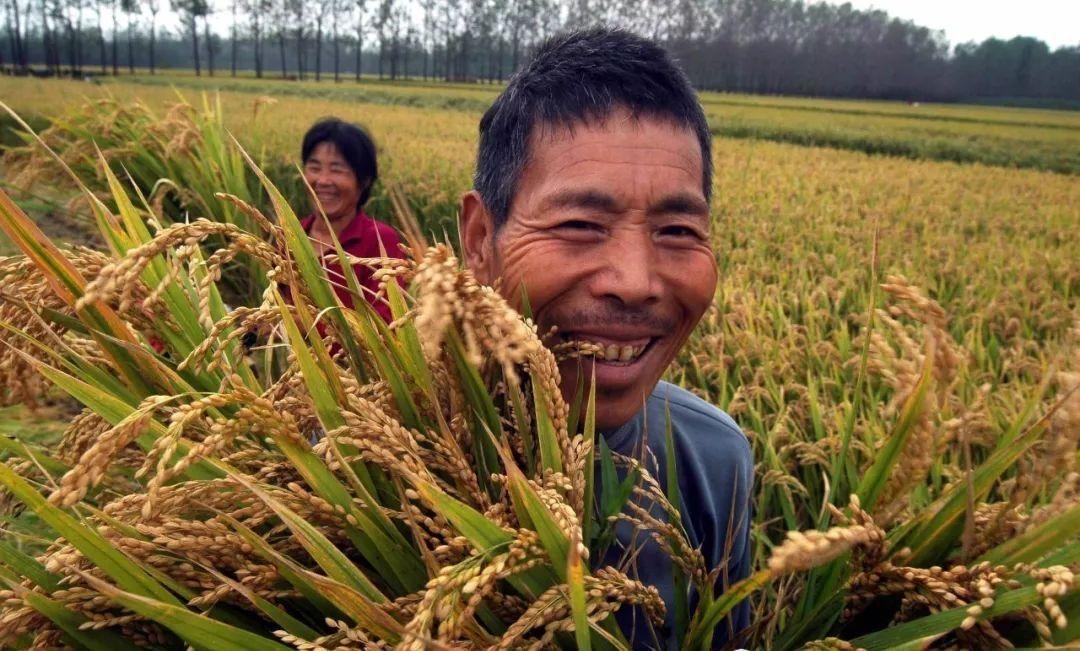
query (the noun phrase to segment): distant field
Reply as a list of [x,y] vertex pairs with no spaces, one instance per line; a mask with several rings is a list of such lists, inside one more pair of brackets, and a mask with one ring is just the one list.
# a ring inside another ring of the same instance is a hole
[[[759,567],[788,530],[818,528],[823,507],[857,486],[906,419],[914,386],[934,387],[919,425],[894,476],[907,485],[889,498],[904,504],[890,534],[935,513],[942,495],[972,480],[972,465],[998,459],[1002,448],[1029,434],[1067,391],[1062,370],[1080,371],[1080,113],[975,107],[705,94],[701,97],[714,131],[713,242],[721,278],[713,304],[667,376],[729,412],[750,438],[755,457],[753,554]],[[0,98],[39,127],[89,100],[100,101],[81,116],[91,134],[128,134],[114,126],[138,101],[153,109],[152,129],[116,138],[105,156],[117,171],[136,154],[186,131],[169,109],[182,95],[200,111],[220,110],[226,126],[255,157],[275,165],[278,180],[289,184],[303,132],[320,116],[335,115],[367,125],[379,144],[381,181],[368,208],[377,218],[394,221],[386,189],[398,185],[428,231],[453,237],[458,196],[471,185],[479,115],[499,90],[490,86],[345,81],[341,84],[160,75],[86,82],[0,78]],[[980,494],[977,514],[1005,512],[1020,477],[1035,476],[1042,492],[1026,499],[1037,516],[1067,479],[1061,468],[1075,468],[1076,439],[1049,433],[1030,452],[992,472],[995,485]],[[66,204],[71,192],[54,173],[15,198],[51,238],[91,245],[86,207]],[[34,413],[18,407],[0,411],[0,435],[15,430],[32,439],[55,440],[65,411]],[[784,578],[755,598],[756,619],[768,621],[808,583]],[[221,170],[179,147],[161,156],[181,167]],[[64,152],[85,165],[95,151],[85,139],[72,139]],[[1074,600],[1067,628],[1051,640],[1063,644],[1077,637]],[[990,545],[1016,538],[1013,529],[988,527]],[[25,166],[0,171],[0,188],[7,184]],[[309,210],[301,193],[293,191],[294,208]],[[1074,465],[1051,465],[1045,449]],[[0,460],[18,452],[0,449]]]
[[[714,135],[816,146],[919,159],[978,162],[997,166],[1031,168],[1071,174],[1080,173],[1080,112],[937,104],[910,105],[900,102],[842,100],[738,95],[707,92],[701,95]],[[392,82],[366,78],[358,84],[350,78],[335,84],[330,77],[318,82],[219,76],[212,78],[178,73],[100,79],[89,93],[113,92],[119,97],[145,94],[140,87],[175,88],[185,90],[208,90],[331,101],[437,109],[477,114],[489,106],[501,86],[414,80]],[[32,111],[52,110],[72,96],[62,83],[90,89],[90,83],[7,79],[0,81],[4,96]]]
[[[1080,241],[1080,177],[989,165],[915,160],[785,142],[720,136],[715,141],[717,238],[755,273],[800,267],[809,255],[841,255],[852,268],[866,251],[873,222],[883,231],[879,254],[885,267],[932,288],[961,319],[976,318],[975,302],[993,302],[1003,287],[1022,288],[1014,279],[1027,278],[1027,285],[1044,288],[1042,312],[1060,335],[1069,321],[1064,315],[1080,293],[1080,267],[1065,254],[1070,242]],[[123,103],[136,98],[161,112],[182,93],[196,105],[204,99],[189,86],[219,83],[244,88],[244,92],[222,91],[219,96],[227,125],[249,149],[296,162],[302,132],[319,116],[335,115],[367,125],[378,141],[383,182],[401,185],[416,210],[434,231],[452,232],[457,199],[471,184],[479,112],[498,91],[492,87],[414,82],[297,82],[160,75],[98,85],[56,80],[0,79],[0,95],[23,115],[48,115],[85,97],[115,97]],[[917,142],[927,134],[976,148],[1016,141],[1016,157],[1046,150],[1080,156],[1080,113],[973,107],[742,96],[707,93],[702,98],[713,123],[763,125],[805,134],[821,130],[853,137],[876,133]],[[375,195],[371,210],[386,217],[391,213],[384,191]],[[450,110],[437,104],[447,101],[478,102],[476,110]],[[379,93],[398,102],[363,102],[366,94]],[[276,101],[265,105],[258,98],[270,91]],[[293,94],[311,90],[318,96],[302,97]],[[795,249],[776,242],[800,241]]]

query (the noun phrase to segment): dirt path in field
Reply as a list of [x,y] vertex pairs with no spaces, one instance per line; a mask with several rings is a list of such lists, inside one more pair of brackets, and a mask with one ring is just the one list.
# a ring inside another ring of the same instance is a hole
[[[81,205],[67,206],[73,195],[54,191],[53,196],[44,196],[36,191],[29,193],[17,191],[6,184],[0,174],[0,188],[9,193],[15,201],[39,227],[46,236],[56,244],[83,246],[104,251],[106,246],[90,216]],[[9,255],[16,252],[13,245],[0,234],[0,254]]]
[[68,213],[58,210],[38,214],[30,214],[34,220],[42,230],[53,242],[84,246],[95,249],[104,251],[106,246],[104,241],[92,223],[87,220],[74,217]]

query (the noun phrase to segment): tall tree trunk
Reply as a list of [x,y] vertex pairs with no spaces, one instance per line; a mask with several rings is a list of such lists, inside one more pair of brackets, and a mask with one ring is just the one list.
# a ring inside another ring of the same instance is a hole
[[317,20],[316,38],[315,49],[315,81],[321,81],[321,65],[322,43],[322,24],[323,20],[320,16]]
[[298,26],[296,30],[296,59],[298,74],[297,72],[297,77],[300,81],[304,79],[303,51],[304,48],[302,26]]
[[134,50],[133,46],[134,34],[134,27],[133,20],[130,13],[128,14],[127,35],[127,54],[129,73],[133,75],[135,71],[134,62]]
[[156,74],[156,12],[152,12],[152,16],[149,35],[149,57],[150,71],[151,75]]
[[235,78],[237,75],[237,6],[238,0],[233,0],[232,7],[231,51],[231,76]]
[[108,62],[106,54],[106,41],[104,33],[104,28],[99,18],[99,37],[98,42],[99,48],[100,70],[103,76],[107,71]]
[[39,0],[40,4],[42,23],[42,42],[44,53],[47,72],[52,70],[52,53],[49,26],[46,19],[45,0]]
[[279,51],[280,55],[281,75],[282,79],[288,78],[287,77],[286,52],[284,31],[282,28],[278,33]]
[[515,29],[515,36],[513,40],[511,63],[511,74],[517,71],[519,62],[520,44],[520,40],[518,34]]
[[334,79],[335,83],[340,82],[340,39],[338,29],[337,18],[336,13],[334,18],[333,39],[334,73]]
[[[6,17],[6,26],[9,36],[9,44],[13,70],[17,66],[17,62],[19,57],[18,52],[18,38],[15,31],[12,15],[9,12]],[[0,68],[4,66],[3,59],[2,48],[0,48]],[[17,4],[17,0],[14,0],[13,4]]]
[[391,75],[391,80],[396,80],[398,71],[398,61],[399,39],[396,33],[395,33],[391,43],[391,59],[390,63]]
[[489,84],[494,82],[495,59],[495,50],[491,46],[490,40],[486,44],[487,53],[486,62],[486,80]]
[[357,42],[355,56],[355,79],[358,83],[361,79],[362,73],[362,54],[363,48],[362,25],[362,13],[357,24]]
[[196,76],[201,76],[200,57],[198,39],[198,30],[195,16],[191,14],[190,21],[190,27],[193,45],[193,52]]
[[68,56],[71,76],[75,76],[78,71],[78,57],[76,49],[76,41],[75,32],[73,24],[68,21],[65,27],[67,33],[68,49]]
[[206,43],[207,55],[207,68],[210,77],[214,77],[214,50],[213,43],[208,23],[208,16],[203,16],[204,28],[204,39]]
[[505,39],[500,38],[497,59],[497,79],[501,82],[504,78],[504,67]]
[[[11,38],[12,62],[13,69],[26,69],[25,39],[22,34],[22,21],[19,12],[18,0],[11,0],[12,4],[12,12],[9,16],[9,31]],[[26,9],[29,11],[29,4]]]
[[470,78],[470,62],[469,58],[470,54],[471,38],[471,32],[467,27],[462,38],[461,57],[461,62],[459,66],[458,73],[462,80],[468,81]]
[[118,20],[116,10],[116,0],[112,0],[112,7],[111,5],[113,27],[112,34],[112,72],[113,76],[118,76],[118,44],[117,40],[118,32]]
[[446,24],[445,33],[445,81],[449,82],[451,79],[451,56],[452,58],[451,41],[450,14],[449,4],[446,4],[445,13]]
[[59,40],[56,33],[56,30],[51,27],[48,21],[47,0],[40,0],[43,40],[45,44],[46,56],[46,66],[48,70],[58,76],[60,72]]
[[253,33],[254,61],[256,78],[261,79],[263,76],[263,42],[260,23],[257,18],[253,25]]
[[83,66],[84,62],[82,36],[82,20],[83,6],[80,4],[78,8],[77,19],[74,33],[75,41],[76,67],[78,74],[81,76],[83,72]]

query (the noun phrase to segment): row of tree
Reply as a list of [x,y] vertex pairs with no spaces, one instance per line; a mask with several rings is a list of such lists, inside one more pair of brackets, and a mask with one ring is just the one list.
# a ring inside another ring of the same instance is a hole
[[[1038,39],[1021,37],[949,46],[943,34],[875,10],[795,0],[413,0],[0,0],[5,20],[0,49],[0,66],[10,71],[79,75],[172,67],[194,68],[196,75],[217,73],[224,61],[234,76],[239,69],[300,79],[376,74],[394,79],[403,76],[465,81],[503,81],[538,41],[562,28],[601,22],[621,25],[664,42],[677,56],[699,87],[745,92],[912,99],[1014,97],[1080,99],[1080,46],[1051,50]],[[166,1],[170,21],[161,20]]]

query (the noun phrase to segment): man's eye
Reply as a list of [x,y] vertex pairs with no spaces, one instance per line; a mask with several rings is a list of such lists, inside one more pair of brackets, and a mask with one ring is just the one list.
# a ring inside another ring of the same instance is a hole
[[660,229],[660,234],[665,236],[682,237],[701,239],[701,235],[694,229],[684,226],[668,226]]
[[575,231],[598,231],[602,228],[597,224],[582,220],[568,220],[558,224],[556,228]]

